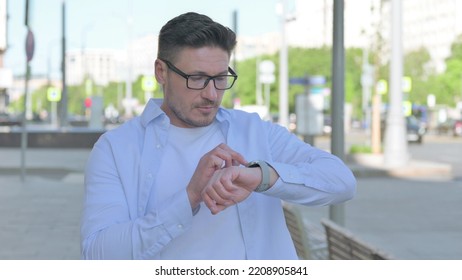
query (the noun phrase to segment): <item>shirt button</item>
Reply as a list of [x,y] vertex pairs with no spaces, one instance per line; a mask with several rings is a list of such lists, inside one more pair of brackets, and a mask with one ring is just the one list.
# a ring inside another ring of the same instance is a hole
[[179,224],[177,225],[178,229],[181,229],[179,230],[183,229],[183,225],[182,224]]
[[156,146],[157,149],[160,149],[161,147],[160,143],[159,145],[158,143]]
[[152,177],[153,177],[151,173],[150,173],[147,175],[148,179],[152,179]]

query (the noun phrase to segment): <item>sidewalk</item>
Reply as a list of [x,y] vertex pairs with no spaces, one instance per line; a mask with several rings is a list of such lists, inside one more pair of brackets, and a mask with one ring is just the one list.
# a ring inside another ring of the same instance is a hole
[[26,176],[24,181],[21,180],[21,149],[9,148],[0,148],[0,259],[80,259],[80,239],[79,228],[81,207],[83,192],[83,169],[89,153],[87,149],[56,150],[52,149],[31,149],[26,152]]
[[26,182],[22,182],[18,175],[1,175],[0,194],[0,259],[80,259],[79,239],[79,223],[83,191],[83,174],[70,174],[59,180],[32,175],[27,176]]
[[376,155],[372,154],[358,154],[356,155],[347,155],[346,160],[347,164],[354,173],[356,177],[362,178],[375,177],[388,177],[388,176],[400,178],[418,178],[422,179],[426,178],[433,179],[451,180],[453,176],[452,171],[452,166],[449,164],[438,163],[429,161],[416,160],[411,158],[404,166],[392,167],[386,166],[383,154]]

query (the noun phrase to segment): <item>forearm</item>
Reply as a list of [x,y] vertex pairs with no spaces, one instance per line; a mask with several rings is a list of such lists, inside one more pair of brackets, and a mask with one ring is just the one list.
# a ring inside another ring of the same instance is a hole
[[324,158],[317,158],[314,162],[300,163],[295,165],[278,163],[270,163],[277,172],[279,178],[276,182],[265,194],[279,198],[290,202],[307,205],[324,205],[340,203],[350,199],[354,196],[356,188],[356,181],[351,171],[337,158],[328,156]]
[[[113,214],[109,213],[103,216],[99,216],[96,214],[88,213],[87,223],[90,219],[94,222],[91,228],[100,227],[102,228],[94,232],[84,231],[82,243],[82,257],[85,259],[150,259],[155,258],[170,241],[182,234],[191,227],[192,215],[191,208],[187,200],[187,196],[184,191],[174,195],[161,206],[159,212],[154,209],[145,215],[136,219],[123,222],[115,222]],[[112,224],[106,227],[103,226],[112,218]]]

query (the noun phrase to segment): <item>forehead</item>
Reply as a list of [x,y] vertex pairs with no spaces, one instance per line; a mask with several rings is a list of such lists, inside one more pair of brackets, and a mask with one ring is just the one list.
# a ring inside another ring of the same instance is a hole
[[228,53],[224,50],[220,48],[216,47],[203,47],[199,48],[185,48],[180,51],[177,56],[175,60],[175,65],[178,67],[182,67],[182,69],[192,71],[217,72],[221,72],[227,69],[230,59]]

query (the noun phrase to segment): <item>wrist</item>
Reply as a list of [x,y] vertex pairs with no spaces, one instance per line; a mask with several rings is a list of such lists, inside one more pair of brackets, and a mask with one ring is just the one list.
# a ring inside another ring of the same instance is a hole
[[187,192],[188,198],[192,209],[195,209],[199,207],[201,200],[201,196],[197,196],[194,191],[191,191],[188,187]]
[[270,182],[270,168],[268,164],[264,161],[258,160],[254,161],[251,161],[247,166],[248,168],[252,168],[259,167],[261,170],[262,178],[260,184],[253,190],[256,192],[263,192],[267,190],[271,187]]

